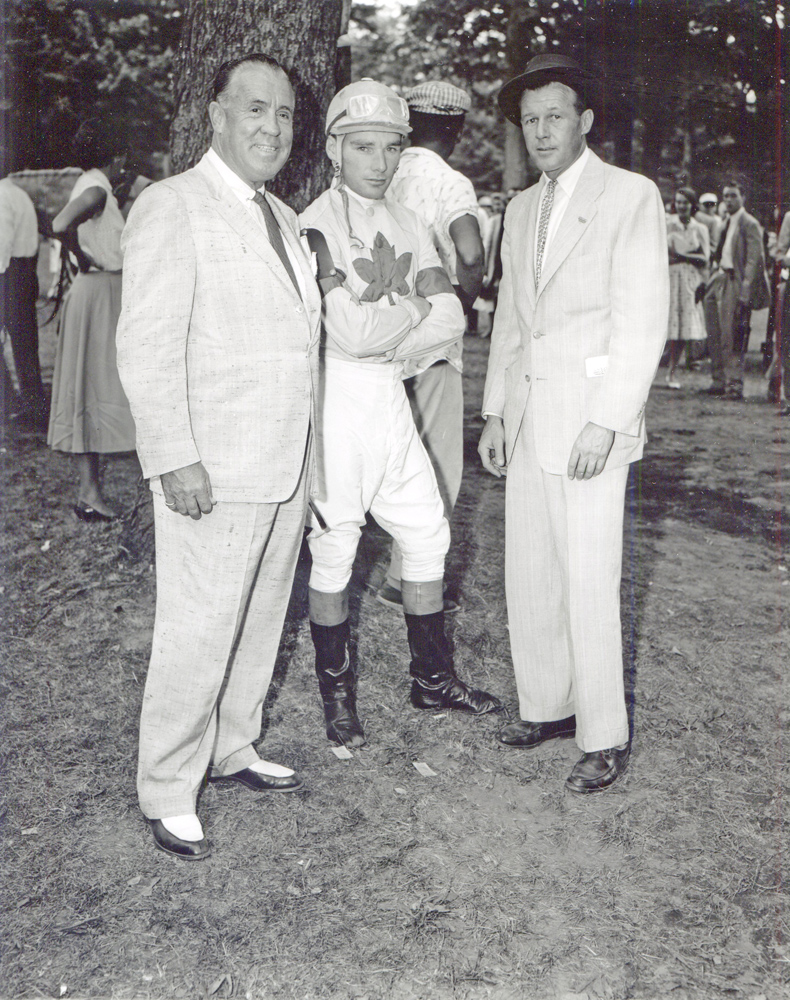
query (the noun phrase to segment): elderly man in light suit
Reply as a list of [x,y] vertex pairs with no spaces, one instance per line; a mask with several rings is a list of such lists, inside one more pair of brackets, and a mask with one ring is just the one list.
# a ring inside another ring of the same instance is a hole
[[141,810],[150,819],[156,846],[185,859],[205,858],[210,849],[196,814],[196,797],[204,780],[233,779],[256,791],[294,791],[302,782],[290,769],[261,760],[255,748],[303,532],[310,465],[309,440],[315,385],[321,302],[293,212],[264,189],[285,163],[291,148],[295,95],[285,71],[268,56],[252,54],[219,68],[209,109],[213,132],[212,147],[193,169],[147,188],[133,207],[124,236],[123,309],[118,329],[118,364],[137,427],[138,453],[153,492],[157,557],[157,602],[153,646],[141,717],[138,788]]
[[645,440],[644,409],[665,340],[669,298],[664,213],[658,188],[644,177],[604,164],[585,144],[594,117],[584,98],[588,81],[577,63],[563,55],[541,55],[530,61],[524,74],[507,83],[498,97],[507,118],[521,126],[530,158],[543,172],[540,182],[512,199],[505,218],[503,268],[484,398],[485,428],[478,448],[485,468],[497,477],[506,473],[506,584],[509,624],[521,719],[504,727],[497,736],[507,746],[532,748],[551,738],[574,735],[583,754],[565,783],[572,792],[593,792],[611,785],[623,772],[629,759],[630,739],[624,691],[619,602],[624,500],[629,464],[640,458]]

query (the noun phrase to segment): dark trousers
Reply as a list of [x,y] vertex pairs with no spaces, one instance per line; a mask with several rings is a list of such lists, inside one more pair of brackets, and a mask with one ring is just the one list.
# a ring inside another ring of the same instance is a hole
[[[39,361],[36,304],[38,293],[38,284],[36,270],[36,256],[28,258],[12,258],[8,268],[0,277],[0,327],[5,327],[9,333],[22,404],[26,414],[38,420],[45,420],[47,415]],[[8,391],[9,381],[4,377],[4,388]],[[10,406],[10,400],[6,398],[6,407]]]

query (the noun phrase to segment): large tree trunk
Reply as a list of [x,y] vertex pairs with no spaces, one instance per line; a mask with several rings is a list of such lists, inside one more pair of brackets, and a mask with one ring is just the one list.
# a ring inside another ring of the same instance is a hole
[[349,3],[341,0],[229,0],[216,4],[198,0],[188,0],[176,69],[175,114],[171,129],[171,146],[173,169],[180,172],[194,165],[210,144],[211,131],[208,116],[209,90],[220,63],[258,50],[276,58],[288,71],[296,91],[295,135],[292,153],[288,162],[270,187],[296,211],[300,211],[329,185],[330,165],[324,150],[324,114],[335,89],[350,81],[347,54],[337,48],[338,37],[347,30]]

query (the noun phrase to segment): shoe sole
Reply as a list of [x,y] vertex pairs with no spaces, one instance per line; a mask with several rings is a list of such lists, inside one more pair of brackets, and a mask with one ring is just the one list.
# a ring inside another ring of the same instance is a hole
[[304,787],[304,782],[302,781],[297,785],[282,787],[263,788],[257,785],[253,784],[232,776],[223,776],[209,779],[210,783],[215,783],[223,781],[230,781],[243,786],[253,791],[263,793],[271,792],[282,793],[289,793],[298,791]]
[[157,849],[169,855],[185,861],[200,861],[204,860],[210,856],[212,852],[212,847],[208,848],[205,853],[199,855],[183,854],[168,848],[164,846],[155,840],[155,845]]
[[498,736],[496,737],[499,744],[507,749],[516,750],[532,750],[546,743],[556,739],[569,739],[575,737],[576,731],[573,730],[569,731],[564,731],[545,738],[537,742],[526,744],[511,743],[500,740]]

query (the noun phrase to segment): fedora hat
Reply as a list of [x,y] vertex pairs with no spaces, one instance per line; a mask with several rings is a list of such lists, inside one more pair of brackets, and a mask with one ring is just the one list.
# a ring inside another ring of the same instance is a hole
[[542,54],[531,58],[523,73],[507,82],[500,91],[497,98],[499,106],[505,117],[515,124],[520,126],[520,103],[525,89],[535,89],[553,82],[565,83],[586,94],[591,82],[590,77],[573,58],[560,54]]

